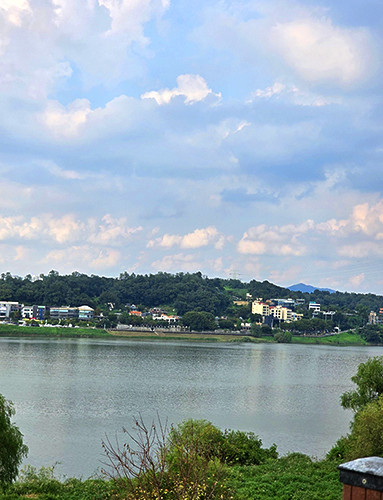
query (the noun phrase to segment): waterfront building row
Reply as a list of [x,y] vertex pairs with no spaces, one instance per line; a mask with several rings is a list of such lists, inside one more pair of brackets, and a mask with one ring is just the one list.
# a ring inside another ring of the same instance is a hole
[[48,316],[55,319],[68,319],[91,320],[94,318],[94,309],[86,305],[78,307],[50,307],[42,305],[37,305],[27,306],[18,302],[0,301],[0,320],[8,320],[12,317],[12,313],[19,313],[23,319],[28,319],[43,320]]

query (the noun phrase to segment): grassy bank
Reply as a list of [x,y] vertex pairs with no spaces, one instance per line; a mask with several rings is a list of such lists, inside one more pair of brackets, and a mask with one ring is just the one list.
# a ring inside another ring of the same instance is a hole
[[235,500],[342,500],[342,486],[339,481],[339,474],[336,463],[329,461],[313,461],[306,455],[295,453],[276,460],[272,460],[258,466],[235,467],[230,470],[229,482]]
[[[337,463],[325,460],[316,462],[305,455],[295,453],[278,459],[271,459],[262,465],[228,467],[225,480],[226,490],[229,494],[224,497],[238,500],[342,500],[342,486],[339,482],[339,474],[337,468]],[[20,500],[24,499],[47,500],[121,500],[127,498],[124,485],[111,480],[95,479],[82,480],[71,478],[64,481],[57,480],[49,473],[50,469],[43,469],[32,474],[30,473],[20,481],[15,483],[6,490],[0,493],[0,500]],[[165,495],[164,500],[174,499],[169,491],[169,496]],[[138,497],[137,500],[144,500]]]
[[350,345],[368,345],[368,343],[359,335],[352,332],[342,332],[336,335],[325,337],[313,337],[297,336],[293,336],[292,343],[306,344],[343,345],[345,346]]
[[[29,337],[33,336],[54,337],[81,338],[124,338],[134,340],[175,340],[207,342],[272,343],[274,342],[273,336],[255,337],[225,334],[187,333],[180,333],[168,331],[157,332],[147,331],[142,332],[130,330],[122,331],[107,331],[102,329],[86,328],[39,327],[24,327],[13,325],[2,324],[0,327],[0,336],[25,336]],[[355,345],[369,345],[361,336],[351,332],[343,332],[337,335],[326,337],[315,337],[293,336],[292,343],[303,344],[336,345],[340,346]]]
[[0,336],[15,336],[20,337],[25,336],[29,337],[33,336],[54,337],[83,338],[113,337],[110,333],[103,329],[83,328],[74,328],[52,327],[33,327],[27,326],[25,327],[14,325],[1,324],[0,327]]

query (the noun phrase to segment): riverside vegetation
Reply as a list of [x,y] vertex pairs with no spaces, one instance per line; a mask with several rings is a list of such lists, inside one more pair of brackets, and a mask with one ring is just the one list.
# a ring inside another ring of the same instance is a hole
[[365,456],[383,456],[383,357],[375,357],[361,364],[352,379],[356,386],[355,390],[344,393],[341,398],[341,405],[355,412],[348,436],[341,437],[323,460],[316,460],[299,453],[292,453],[282,457],[278,456],[276,445],[264,449],[261,439],[252,433],[240,431],[221,430],[206,420],[189,420],[169,428],[159,417],[150,426],[140,417],[134,420],[134,427],[132,433],[123,428],[123,439],[105,439],[102,443],[104,458],[102,477],[83,480],[74,478],[59,481],[54,474],[54,467],[36,469],[29,466],[23,469],[15,482],[17,470],[27,451],[18,428],[9,420],[13,413],[12,403],[0,398],[0,500],[17,500],[31,498],[39,500],[205,500],[209,499],[264,500],[278,499],[283,500],[341,500],[342,490],[337,469],[339,463]]

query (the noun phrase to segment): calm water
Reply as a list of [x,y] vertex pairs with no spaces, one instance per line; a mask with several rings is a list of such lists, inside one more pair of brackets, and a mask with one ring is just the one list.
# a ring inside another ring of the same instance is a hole
[[340,409],[339,396],[351,387],[350,377],[354,374],[358,365],[369,357],[383,354],[381,349],[374,347],[339,347],[284,345],[214,344],[155,342],[44,339],[39,340],[0,338],[0,392],[15,403],[17,424],[24,434],[31,453],[25,463],[48,466],[59,460],[58,472],[63,475],[88,477],[100,468],[102,459],[101,440],[107,433],[110,438],[124,426],[131,429],[132,417],[141,413],[149,422],[157,413],[171,422],[179,422],[187,418],[206,418],[219,427],[253,431],[261,437],[266,446],[276,442],[280,452],[297,451],[320,457],[326,453],[339,436],[347,432],[352,413]]

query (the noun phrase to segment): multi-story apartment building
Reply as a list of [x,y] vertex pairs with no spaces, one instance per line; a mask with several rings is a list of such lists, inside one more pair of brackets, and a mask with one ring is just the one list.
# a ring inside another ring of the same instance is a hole
[[271,316],[278,319],[279,321],[283,321],[288,322],[292,321],[292,312],[290,308],[279,306],[270,306],[269,311]]
[[258,300],[252,302],[252,314],[259,314],[263,317],[268,316],[270,315],[269,310],[269,305],[265,303]]

